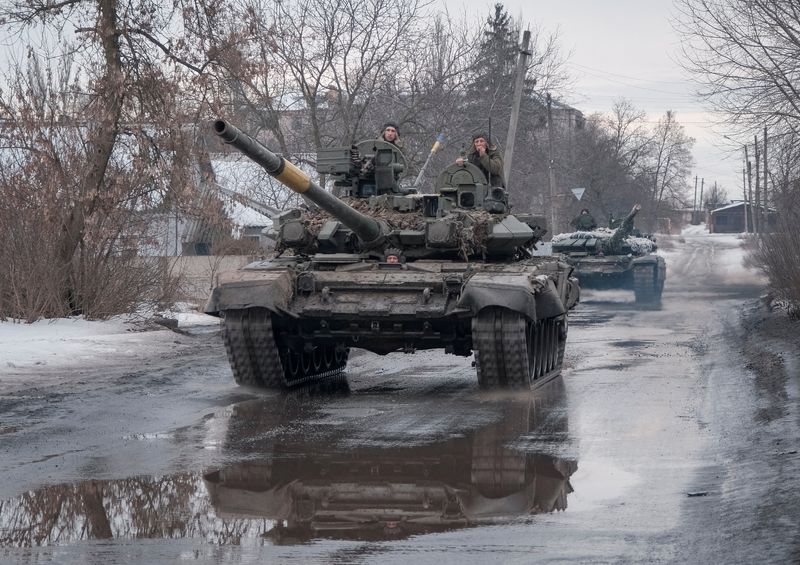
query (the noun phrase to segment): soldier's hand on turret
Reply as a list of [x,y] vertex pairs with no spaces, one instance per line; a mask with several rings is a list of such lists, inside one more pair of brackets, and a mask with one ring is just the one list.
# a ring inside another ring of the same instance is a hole
[[458,157],[455,162],[456,162],[457,165],[463,166],[465,163],[465,159],[462,157]]

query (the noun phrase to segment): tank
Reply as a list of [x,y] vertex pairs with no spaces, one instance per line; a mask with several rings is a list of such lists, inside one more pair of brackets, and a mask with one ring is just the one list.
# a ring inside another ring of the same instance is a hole
[[660,303],[666,275],[666,264],[664,258],[656,254],[657,247],[654,236],[644,237],[634,227],[634,219],[640,208],[637,203],[626,217],[619,221],[614,229],[604,228],[588,232],[583,231],[560,234],[553,237],[553,254],[561,253],[573,267],[582,288],[601,289],[629,289],[634,291],[636,305],[647,307],[657,307]]
[[532,252],[546,231],[542,217],[510,214],[506,190],[490,186],[479,169],[469,164],[448,166],[438,176],[433,194],[420,194],[402,188],[400,181],[405,171],[405,158],[395,145],[379,140],[366,140],[354,146],[325,149],[317,155],[317,171],[332,178],[339,197],[323,189],[303,171],[229,123],[218,119],[213,125],[216,135],[262,166],[269,174],[305,199],[309,206],[282,212],[273,218],[276,237],[275,256],[252,263],[237,271],[219,274],[204,311],[221,317],[223,339],[236,383],[267,388],[284,388],[344,371],[352,346],[382,354],[438,348],[462,357],[474,354],[477,377],[481,387],[534,387],[560,374],[567,333],[567,314],[579,300],[579,287],[569,264],[554,257],[533,257]]

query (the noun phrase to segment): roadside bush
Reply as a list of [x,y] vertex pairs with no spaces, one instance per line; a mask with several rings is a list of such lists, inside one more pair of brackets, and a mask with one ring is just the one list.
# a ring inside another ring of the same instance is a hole
[[773,298],[783,302],[792,317],[800,319],[800,229],[800,213],[795,205],[787,203],[779,214],[775,232],[762,234],[757,238],[755,248],[752,253],[751,257],[754,262],[767,276],[770,284],[770,293]]
[[119,314],[133,313],[144,304],[169,304],[175,301],[180,283],[178,276],[168,270],[165,263],[158,258],[146,258],[115,252],[111,241],[105,249],[94,249],[84,246],[76,255],[72,272],[75,278],[68,294],[64,292],[63,271],[58,260],[58,236],[47,225],[40,214],[22,214],[0,204],[0,223],[4,244],[0,249],[0,320],[14,319],[32,322],[40,318],[56,318],[79,314],[91,319],[102,319]]
[[0,320],[11,318],[31,322],[46,314],[55,317],[65,315],[67,311],[59,297],[60,287],[58,274],[55,270],[57,239],[51,232],[44,207],[26,206],[20,195],[8,190],[9,186],[3,186],[0,190],[0,282]]
[[[169,303],[174,301],[179,285],[178,277],[171,273],[158,258],[142,258],[124,250],[120,228],[106,229],[101,222],[88,222],[85,236],[70,265],[65,266],[58,258],[62,234],[61,211],[56,205],[46,203],[45,190],[34,190],[19,177],[12,177],[6,182],[0,181],[0,267],[0,320],[12,319],[32,322],[40,318],[55,318],[81,314],[88,318],[101,319],[115,315],[135,312],[140,305],[150,303]],[[131,217],[130,213],[120,209],[119,214]],[[66,269],[69,285],[64,285]],[[107,224],[118,226],[118,220]]]

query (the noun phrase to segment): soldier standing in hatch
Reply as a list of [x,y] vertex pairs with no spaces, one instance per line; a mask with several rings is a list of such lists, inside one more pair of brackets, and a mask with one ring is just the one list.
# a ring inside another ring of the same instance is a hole
[[403,149],[403,143],[399,137],[400,134],[398,125],[394,122],[389,121],[384,124],[381,134],[378,139],[385,141],[394,145],[401,150]]
[[459,165],[463,165],[468,162],[478,167],[486,177],[489,182],[490,186],[494,186],[505,187],[503,176],[503,172],[504,164],[502,155],[495,145],[489,145],[489,136],[483,133],[476,133],[472,138],[472,145],[464,157],[460,157],[455,161]]
[[595,220],[587,208],[581,210],[580,214],[571,220],[570,225],[579,231],[590,231],[596,229],[597,225]]

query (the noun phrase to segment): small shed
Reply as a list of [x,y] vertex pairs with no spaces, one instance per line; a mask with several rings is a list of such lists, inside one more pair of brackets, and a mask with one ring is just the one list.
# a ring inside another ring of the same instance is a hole
[[[731,233],[754,232],[753,215],[758,215],[758,220],[759,229],[763,231],[771,231],[774,226],[775,214],[773,210],[753,206],[740,200],[709,212],[708,227],[710,233]],[[745,228],[745,213],[747,220],[747,228]]]

